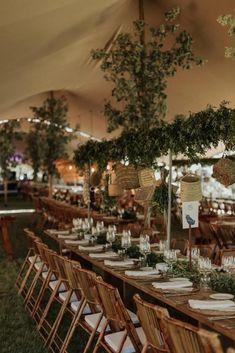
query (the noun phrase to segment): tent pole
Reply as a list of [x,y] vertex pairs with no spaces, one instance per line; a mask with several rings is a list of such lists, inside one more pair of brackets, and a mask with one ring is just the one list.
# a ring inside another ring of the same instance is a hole
[[171,232],[171,202],[172,204],[171,195],[171,191],[172,185],[171,187],[172,181],[172,152],[173,151],[169,150],[169,168],[168,185],[168,208],[167,225],[167,240],[168,248],[170,248]]

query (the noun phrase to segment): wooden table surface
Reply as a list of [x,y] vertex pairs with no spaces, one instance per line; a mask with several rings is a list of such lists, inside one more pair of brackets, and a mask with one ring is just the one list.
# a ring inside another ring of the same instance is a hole
[[[45,234],[56,241],[59,245],[61,250],[65,248],[70,250],[76,257],[80,261],[82,266],[86,267],[93,270],[98,269],[105,274],[105,280],[109,280],[112,284],[118,287],[118,283],[121,282],[123,287],[121,293],[125,299],[128,296],[130,288],[134,288],[134,292],[142,293],[155,300],[156,300],[157,304],[162,303],[180,313],[197,321],[199,325],[212,329],[217,332],[235,342],[235,316],[230,319],[211,321],[209,320],[209,316],[190,309],[188,305],[188,299],[197,299],[202,300],[209,299],[209,295],[214,292],[210,291],[204,291],[200,290],[192,295],[185,295],[181,296],[177,294],[174,295],[162,293],[155,290],[151,284],[154,280],[153,279],[145,280],[134,279],[130,278],[125,275],[125,270],[118,270],[104,265],[104,261],[92,258],[86,253],[78,250],[78,246],[76,246],[65,244],[64,240],[59,239],[55,234],[45,231]],[[227,327],[233,325],[232,329]],[[224,316],[222,312],[220,316]]]

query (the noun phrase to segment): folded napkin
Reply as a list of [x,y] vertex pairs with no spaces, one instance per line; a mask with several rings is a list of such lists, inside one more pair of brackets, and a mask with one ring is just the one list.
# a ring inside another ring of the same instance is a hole
[[93,258],[97,258],[101,259],[106,258],[117,258],[120,256],[117,253],[113,252],[109,251],[111,252],[97,253],[90,253],[89,256]]
[[76,234],[72,235],[60,235],[59,233],[58,238],[59,239],[66,239],[73,240],[77,239],[78,236]]
[[168,270],[169,266],[168,264],[164,263],[158,263],[158,265],[157,263],[155,267],[157,271],[158,270],[165,272]]
[[88,252],[93,251],[99,251],[103,250],[103,247],[105,246],[101,245],[89,246],[84,246],[80,245],[79,248],[79,250],[84,251],[90,251]]
[[188,302],[190,307],[194,309],[200,309],[215,310],[234,309],[235,311],[235,302],[231,300],[189,300]]
[[152,285],[157,289],[175,289],[191,287],[192,286],[192,282],[186,279],[185,280],[179,281],[180,280],[173,282],[175,281],[167,282],[159,282],[161,283],[153,282]]
[[155,269],[151,269],[153,270],[139,271],[131,271],[129,270],[125,271],[125,275],[135,277],[142,277],[147,276],[158,275],[159,273],[159,271]]
[[52,229],[48,229],[48,233],[49,232],[53,234],[68,235],[70,234],[70,231],[68,230],[62,230]]
[[105,265],[113,267],[121,267],[132,266],[134,265],[134,261],[130,259],[126,259],[128,260],[119,261],[105,260],[104,263]]
[[89,243],[88,241],[83,239],[81,240],[77,240],[67,239],[69,240],[65,240],[65,244],[76,245],[88,245]]

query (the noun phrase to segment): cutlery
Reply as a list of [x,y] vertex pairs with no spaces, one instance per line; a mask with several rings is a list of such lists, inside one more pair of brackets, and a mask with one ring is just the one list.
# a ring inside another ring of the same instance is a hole
[[229,316],[229,315],[225,316],[216,316],[208,317],[208,320],[213,321],[222,320],[231,319],[235,319],[235,316],[233,315]]

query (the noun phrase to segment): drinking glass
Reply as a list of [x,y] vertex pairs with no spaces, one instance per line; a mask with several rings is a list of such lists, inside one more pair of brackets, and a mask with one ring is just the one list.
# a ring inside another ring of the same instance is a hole
[[164,253],[164,258],[165,262],[169,265],[169,272],[172,273],[173,271],[173,264],[177,262],[177,252],[174,250],[165,250]]
[[222,259],[222,266],[224,270],[228,272],[232,272],[235,268],[235,257],[233,256],[223,256]]
[[122,248],[126,249],[125,250],[125,254],[127,253],[127,249],[131,246],[131,237],[129,233],[127,232],[125,232],[125,235],[124,233],[121,239],[121,244]]
[[112,247],[112,243],[115,241],[116,237],[116,235],[114,231],[112,229],[111,231],[107,231],[106,235],[106,239],[107,241],[110,245],[110,247]]
[[149,236],[147,235],[141,235],[140,238],[140,243],[139,245],[140,251],[144,258],[144,264],[142,265],[146,266],[147,262],[147,254],[150,253],[150,249],[151,251]]
[[208,258],[200,257],[198,262],[198,266],[199,270],[202,275],[201,282],[201,287],[205,290],[209,289],[209,284],[210,274],[212,270],[212,265],[211,260],[207,257]]

